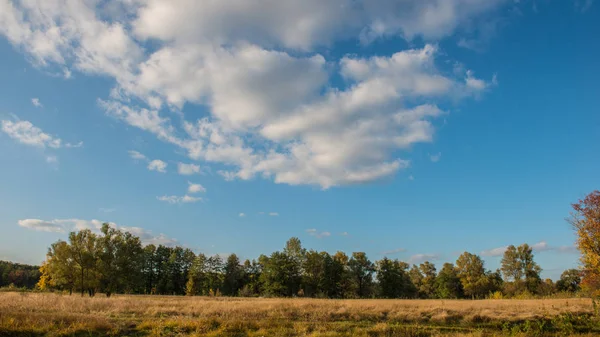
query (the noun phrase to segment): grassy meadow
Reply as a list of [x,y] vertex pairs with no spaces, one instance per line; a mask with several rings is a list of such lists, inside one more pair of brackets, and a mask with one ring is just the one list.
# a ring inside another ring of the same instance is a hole
[[120,295],[109,298],[98,296],[92,298],[44,293],[0,292],[0,336],[247,336],[510,336],[596,336],[600,334],[600,326],[597,322],[593,302],[589,299],[480,300],[347,300],[188,297],[176,296],[132,296]]

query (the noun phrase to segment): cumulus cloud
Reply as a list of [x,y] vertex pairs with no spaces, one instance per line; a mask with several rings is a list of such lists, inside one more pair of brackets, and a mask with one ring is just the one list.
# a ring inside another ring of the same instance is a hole
[[188,193],[193,194],[193,193],[206,192],[206,188],[205,188],[200,184],[195,184],[188,181]]
[[169,196],[165,195],[163,196],[157,197],[158,200],[166,202],[170,204],[191,203],[202,201],[202,199],[203,198],[190,196],[186,194],[187,195],[181,196],[177,196],[173,195]]
[[166,168],[168,165],[167,163],[161,160],[156,159],[151,161],[150,161],[147,166],[148,170],[155,171],[163,173],[166,173]]
[[[89,229],[96,233],[100,233],[100,230],[104,221],[96,220],[98,219],[87,220],[73,218],[71,219],[56,219],[52,220],[30,219],[25,219],[17,221],[19,226],[33,230],[46,232],[65,233]],[[138,227],[131,227],[119,226],[112,222],[106,222],[111,226],[118,229],[129,232],[139,237],[143,244],[154,244],[173,245],[177,244],[177,240],[169,237],[162,233],[155,235],[152,231]]]
[[191,175],[200,173],[200,166],[198,165],[192,164],[178,163],[178,173],[182,175]]
[[36,107],[41,108],[43,107],[43,105],[39,99],[40,98],[32,98],[31,100],[32,104]]
[[[392,177],[400,170],[411,166],[406,151],[417,143],[432,142],[437,118],[447,113],[438,106],[445,100],[457,100],[479,95],[495,84],[467,69],[461,74],[448,74],[438,68],[437,58],[445,56],[437,50],[435,40],[451,35],[465,23],[471,24],[509,0],[386,0],[272,1],[260,0],[256,3],[244,1],[145,0],[104,2],[88,1],[74,3],[59,1],[5,1],[0,4],[0,33],[21,50],[38,66],[69,74],[71,70],[111,77],[116,82],[108,97],[97,101],[108,115],[127,124],[146,131],[186,152],[189,158],[218,166],[218,173],[227,180],[263,178],[290,185],[316,185],[324,189],[340,185],[359,184]],[[349,39],[365,43],[396,35],[411,40],[418,36],[431,43],[385,56],[347,55],[340,58],[314,52]],[[173,118],[173,110],[180,115],[186,103],[206,106],[208,114],[203,118]],[[181,174],[199,173],[199,164],[182,164]],[[145,48],[150,40],[154,48]]]
[[313,228],[314,229],[307,229],[306,232],[311,236],[313,236],[319,239],[331,236],[331,233],[326,231],[319,232],[318,230]]

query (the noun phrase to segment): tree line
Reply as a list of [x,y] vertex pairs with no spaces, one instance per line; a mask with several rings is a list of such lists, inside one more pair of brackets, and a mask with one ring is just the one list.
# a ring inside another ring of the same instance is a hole
[[577,234],[577,247],[581,253],[581,268],[565,270],[557,282],[540,277],[541,269],[534,259],[533,248],[526,244],[507,247],[501,262],[501,268],[495,271],[487,270],[481,257],[467,252],[461,254],[455,263],[444,263],[439,271],[434,264],[427,261],[417,265],[386,257],[378,261],[372,262],[363,251],[349,254],[339,251],[334,254],[303,249],[299,238],[291,238],[282,250],[251,260],[240,261],[237,255],[232,254],[225,258],[195,253],[188,248],[149,245],[143,246],[139,237],[104,224],[99,234],[86,230],[70,233],[67,241],[60,240],[52,244],[41,267],[0,261],[0,287],[12,286],[54,291],[79,292],[93,297],[98,291],[109,296],[114,293],[143,294],[225,296],[275,296],[288,297],[299,296],[329,298],[462,298],[507,297],[535,295],[544,296],[559,292],[577,292],[583,290],[587,294],[600,295],[600,191],[594,191],[573,205],[573,212],[569,221]]
[[50,246],[46,260],[40,268],[41,276],[37,285],[41,290],[56,290],[86,294],[93,297],[98,291],[109,296],[114,293],[174,295],[307,297],[330,298],[484,298],[493,294],[510,297],[524,294],[535,295],[549,295],[559,291],[577,292],[581,281],[580,272],[576,270],[566,270],[558,282],[540,279],[541,269],[534,260],[533,249],[526,244],[516,247],[510,245],[503,256],[501,269],[494,271],[487,270],[480,256],[466,252],[459,256],[455,263],[445,263],[439,271],[433,263],[427,261],[417,265],[385,257],[378,261],[372,262],[364,252],[355,252],[350,255],[339,251],[334,254],[304,249],[298,237],[288,240],[284,248],[269,255],[261,255],[258,259],[241,261],[235,253],[225,258],[196,253],[186,248],[149,245],[143,246],[140,239],[134,235],[104,224],[99,235],[87,230],[70,233],[68,241],[58,241]]
[[19,288],[34,288],[40,277],[41,274],[38,266],[34,266],[4,261],[0,261],[0,287],[7,287],[9,286]]

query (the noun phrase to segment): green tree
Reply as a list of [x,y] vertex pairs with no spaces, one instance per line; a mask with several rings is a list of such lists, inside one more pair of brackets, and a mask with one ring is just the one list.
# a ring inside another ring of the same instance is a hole
[[556,286],[559,291],[571,292],[573,293],[579,291],[581,288],[582,274],[580,270],[574,269],[569,269],[564,271],[561,275],[559,280],[557,281]]
[[70,232],[69,237],[70,250],[77,272],[77,283],[80,286],[81,296],[84,296],[86,290],[90,296],[94,295],[98,281],[96,263],[97,256],[96,237],[97,236],[88,229],[77,232]]
[[445,263],[440,271],[437,276],[435,282],[435,293],[437,298],[448,299],[455,299],[463,297],[463,290],[461,281],[453,264],[449,263]]
[[304,273],[303,278],[303,291],[305,296],[312,297],[319,295],[324,296],[325,292],[324,286],[326,269],[326,255],[325,255],[313,250],[309,250],[305,255],[303,266]]
[[227,296],[234,296],[238,295],[239,290],[244,286],[244,269],[240,262],[239,258],[235,254],[231,254],[227,259],[224,268],[223,294]]
[[99,281],[101,289],[105,293],[107,297],[110,297],[112,293],[117,291],[119,286],[119,282],[122,276],[121,272],[118,265],[119,251],[121,247],[119,237],[122,233],[112,227],[107,223],[103,223],[101,230],[102,236],[98,237],[98,270],[100,275],[100,279]]
[[377,272],[376,276],[379,287],[380,296],[386,298],[406,298],[413,297],[416,291],[416,290],[407,272],[408,266],[406,263],[384,257],[384,258],[376,263],[377,267]]
[[486,273],[483,260],[477,255],[465,252],[456,260],[456,270],[464,291],[465,296],[473,298],[481,298],[488,294],[490,290],[490,279]]
[[373,283],[373,274],[375,270],[374,264],[369,260],[364,252],[354,252],[348,263],[348,267],[350,278],[355,290],[354,295],[358,298],[370,297]]
[[424,298],[435,298],[435,283],[437,275],[437,272],[434,264],[428,261],[426,261],[420,265],[419,268],[420,271],[423,276],[422,282],[419,290],[419,294],[420,292]]
[[511,283],[507,283],[508,291],[510,294],[521,292],[526,290],[531,293],[537,293],[539,287],[541,283],[540,273],[541,269],[534,259],[533,249],[527,244],[523,244],[518,247],[509,246],[505,252],[501,262],[502,267],[501,268],[504,279]]
[[51,245],[48,251],[42,277],[45,282],[45,286],[62,290],[68,290],[71,295],[74,290],[77,279],[76,265],[70,245],[64,241],[57,241]]
[[156,246],[152,244],[143,247],[142,260],[142,273],[144,292],[146,294],[152,294],[156,293],[157,278],[156,261]]

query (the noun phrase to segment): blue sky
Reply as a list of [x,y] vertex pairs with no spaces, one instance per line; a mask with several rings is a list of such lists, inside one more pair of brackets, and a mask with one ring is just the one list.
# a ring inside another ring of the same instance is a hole
[[574,237],[567,221],[571,203],[600,186],[598,79],[600,72],[600,8],[591,1],[469,1],[465,0],[391,1],[284,1],[266,6],[266,1],[244,2],[229,0],[216,3],[189,1],[0,1],[0,155],[0,258],[31,263],[41,262],[50,243],[65,238],[69,230],[98,227],[101,222],[111,222],[142,237],[146,243],[180,244],[208,254],[237,253],[245,259],[278,250],[290,236],[298,236],[307,248],[330,251],[365,251],[373,261],[385,255],[411,262],[453,262],[463,250],[483,255],[490,270],[498,267],[499,257],[507,244],[533,244],[545,277],[557,278],[564,269],[577,266],[578,255],[573,248]]

